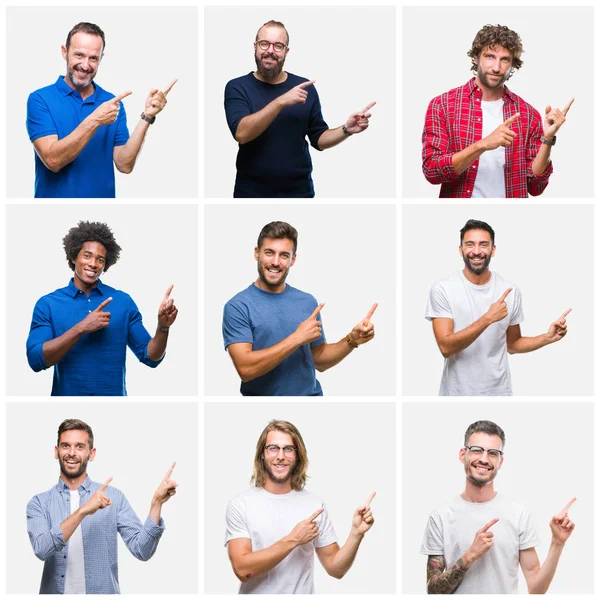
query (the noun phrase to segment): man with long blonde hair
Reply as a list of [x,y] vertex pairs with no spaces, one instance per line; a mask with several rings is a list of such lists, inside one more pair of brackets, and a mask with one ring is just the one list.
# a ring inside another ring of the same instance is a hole
[[302,436],[294,425],[286,421],[271,420],[262,432],[257,443],[251,482],[255,486],[233,498],[227,509],[225,541],[234,572],[241,582],[240,593],[314,593],[314,551],[328,574],[339,579],[349,570],[365,534],[375,523],[370,507],[375,492],[354,512],[351,531],[345,544],[340,549],[334,529],[323,501],[305,489],[309,461]]

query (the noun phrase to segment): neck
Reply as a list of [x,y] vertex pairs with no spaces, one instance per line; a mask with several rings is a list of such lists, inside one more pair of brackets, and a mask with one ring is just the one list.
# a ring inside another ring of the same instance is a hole
[[286,288],[285,281],[276,286],[270,286],[265,283],[259,276],[253,285],[266,292],[273,293],[282,293]]
[[490,88],[481,81],[477,75],[475,81],[476,85],[482,90],[482,101],[494,101],[498,100],[502,98],[504,94],[504,84],[501,85],[495,88]]
[[64,482],[69,486],[70,490],[77,490],[83,483],[87,477],[87,473],[85,472],[77,478],[68,478],[65,474],[61,472],[60,478]]
[[260,75],[258,71],[254,71],[253,74],[257,79],[263,82],[271,84],[278,84],[283,82],[287,80],[287,72],[282,70],[280,74],[276,78],[272,79],[267,79]]
[[467,280],[475,285],[483,285],[487,284],[490,280],[492,274],[488,267],[480,274],[476,274],[471,271],[466,267],[464,267],[463,272],[464,275]]
[[82,291],[89,296],[92,289],[96,288],[98,284],[98,279],[92,284],[87,284],[79,279],[77,276],[73,276],[73,280],[75,287]]
[[84,88],[76,88],[73,84],[68,75],[65,75],[64,78],[65,83],[71,88],[79,92],[83,100],[91,96],[94,92],[94,86],[92,82]]
[[492,500],[496,495],[493,482],[483,486],[476,485],[467,479],[465,485],[465,489],[461,496],[466,502],[479,503],[486,502]]
[[263,489],[271,494],[280,495],[286,494],[292,491],[291,483],[289,480],[283,483],[274,482],[267,474],[267,476]]

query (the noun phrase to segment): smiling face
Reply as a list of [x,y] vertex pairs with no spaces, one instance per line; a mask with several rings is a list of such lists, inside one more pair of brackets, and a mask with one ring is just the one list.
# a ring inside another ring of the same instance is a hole
[[492,257],[494,256],[496,247],[492,243],[491,235],[488,231],[477,229],[473,229],[465,232],[459,250],[464,262],[466,268],[473,274],[478,276],[487,271]]
[[[463,463],[467,479],[473,484],[478,487],[482,487],[492,483],[503,463],[503,456],[494,458],[487,451],[477,456],[466,448],[462,448],[459,453],[459,460]],[[502,439],[497,435],[491,435],[481,432],[475,432],[468,439],[467,446],[478,446],[487,450],[502,450]]]
[[[286,31],[282,27],[274,26],[264,26],[259,31],[257,35],[257,40],[254,44],[255,60],[259,77],[266,81],[271,81],[276,79],[281,74],[289,49],[287,46],[288,41]],[[283,44],[285,48],[278,52],[273,45],[270,45],[266,50],[260,49],[258,42],[265,41],[271,44]]]
[[294,265],[296,257],[294,250],[294,245],[293,241],[286,238],[282,239],[264,238],[260,248],[255,247],[255,257],[257,264],[259,279],[257,283],[262,290],[274,293],[279,293],[285,289],[285,281],[288,275],[290,268]]
[[78,31],[71,38],[68,51],[64,45],[62,48],[63,59],[66,61],[67,71],[65,82],[76,90],[82,90],[89,86],[96,75],[103,53],[103,44],[101,36]]
[[76,287],[84,291],[88,291],[97,286],[98,281],[104,269],[106,261],[106,248],[101,244],[97,242],[85,242],[79,252],[75,261],[72,261],[74,266],[74,283]]
[[65,431],[61,434],[58,444],[55,448],[55,457],[59,462],[61,472],[67,480],[72,480],[83,476],[86,472],[88,462],[94,460],[96,450],[89,447],[89,437],[86,431],[77,429]]
[[279,486],[288,485],[291,490],[290,480],[294,472],[297,459],[295,454],[288,454],[284,453],[284,448],[295,446],[292,436],[286,433],[275,430],[268,433],[265,446],[277,446],[281,449],[276,453],[272,453],[265,449],[263,454],[264,468],[271,483]]
[[502,46],[495,45],[485,48],[481,53],[479,59],[475,61],[477,68],[477,82],[480,87],[485,87],[491,90],[499,88],[510,78],[513,61],[511,52]]

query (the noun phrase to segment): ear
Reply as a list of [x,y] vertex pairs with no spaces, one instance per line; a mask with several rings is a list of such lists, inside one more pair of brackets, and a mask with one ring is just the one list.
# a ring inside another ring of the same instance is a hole
[[63,46],[65,45],[61,46],[61,50],[63,58],[63,60],[66,60],[67,58],[67,50],[65,46]]
[[59,458],[58,453],[58,446],[55,446],[54,452],[55,458],[56,459],[58,459]]
[[296,260],[296,255],[294,252],[294,254],[291,261],[290,266],[290,267],[294,265]]
[[259,249],[257,245],[254,250],[254,256],[256,261],[258,261],[259,255]]
[[96,450],[97,449],[93,448],[90,453],[89,460],[91,462],[93,462],[95,458],[96,454]]
[[464,447],[460,449],[459,454],[459,458],[460,462],[464,464],[465,460],[465,457],[466,451]]
[[493,257],[495,256],[496,246],[497,245],[493,245],[491,255]]
[[462,246],[462,244],[458,246],[459,255],[462,257],[464,257]]
[[502,455],[500,458],[500,460],[498,464],[497,469],[500,470],[500,468],[501,468],[503,464],[504,458]]

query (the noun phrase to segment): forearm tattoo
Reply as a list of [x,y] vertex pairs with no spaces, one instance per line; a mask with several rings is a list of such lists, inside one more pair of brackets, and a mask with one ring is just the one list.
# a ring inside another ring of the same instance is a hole
[[430,594],[450,594],[455,592],[461,583],[468,570],[460,557],[450,568],[446,569],[446,562],[443,556],[429,556],[427,564],[427,592]]

